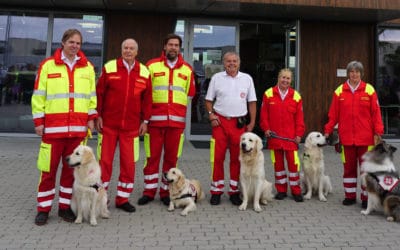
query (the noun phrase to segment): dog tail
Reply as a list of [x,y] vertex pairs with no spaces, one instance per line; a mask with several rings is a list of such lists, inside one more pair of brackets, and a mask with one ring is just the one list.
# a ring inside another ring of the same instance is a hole
[[197,191],[197,201],[195,202],[198,202],[204,199],[205,198],[205,194],[200,182],[201,181],[195,180],[191,180],[195,185],[197,188],[196,193]]
[[390,195],[386,197],[383,204],[384,210],[384,212],[387,217],[391,217],[396,221],[400,221],[400,197],[395,195]]

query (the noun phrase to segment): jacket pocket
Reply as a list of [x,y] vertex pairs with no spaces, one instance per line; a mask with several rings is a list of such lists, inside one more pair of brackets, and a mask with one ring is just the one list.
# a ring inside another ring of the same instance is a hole
[[37,166],[39,170],[44,172],[48,172],[50,171],[51,155],[51,150],[52,146],[53,145],[42,142],[41,141],[40,147],[39,154],[37,162]]

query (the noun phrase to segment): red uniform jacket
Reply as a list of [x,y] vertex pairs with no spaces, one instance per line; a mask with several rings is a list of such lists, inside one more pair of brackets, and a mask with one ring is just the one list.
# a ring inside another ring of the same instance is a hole
[[382,135],[384,127],[382,121],[379,103],[375,90],[371,85],[361,81],[359,86],[353,95],[347,82],[341,85],[335,90],[328,115],[329,120],[325,127],[325,133],[331,134],[335,125],[338,124],[338,129],[340,141],[344,145],[348,145],[365,146],[374,144],[374,134]]
[[[260,126],[263,131],[270,130],[282,137],[293,139],[297,136],[302,137],[305,131],[304,117],[303,113],[301,96],[298,92],[291,88],[290,87],[284,100],[281,99],[277,85],[267,90],[264,94],[260,114]],[[298,146],[296,143],[289,141],[273,138],[268,138],[268,149],[298,150]]]
[[144,65],[139,63],[139,61],[135,61],[134,67],[129,74],[121,58],[117,59],[117,72],[106,73],[104,66],[100,78],[99,78],[96,90],[97,96],[97,109],[99,116],[103,118],[103,125],[114,129],[139,130],[141,120],[149,120],[151,113],[151,104],[152,96],[151,85],[149,77],[140,77],[140,67],[145,67]]

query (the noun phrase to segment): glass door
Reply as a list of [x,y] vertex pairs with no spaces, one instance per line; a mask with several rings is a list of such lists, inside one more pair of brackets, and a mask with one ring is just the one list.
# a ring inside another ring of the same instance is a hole
[[228,51],[238,51],[238,29],[236,24],[215,24],[205,21],[186,21],[188,43],[187,60],[193,67],[195,73],[196,89],[196,94],[191,103],[189,111],[186,129],[186,136],[189,140],[208,141],[211,135],[211,127],[209,123],[208,114],[205,108],[205,98],[211,77],[216,73],[224,70],[222,60],[222,56]]

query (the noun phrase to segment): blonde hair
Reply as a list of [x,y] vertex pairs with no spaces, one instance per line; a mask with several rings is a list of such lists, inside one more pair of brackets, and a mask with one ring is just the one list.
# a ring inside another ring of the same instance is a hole
[[291,69],[287,68],[284,68],[280,70],[278,75],[278,79],[284,74],[282,73],[289,72],[291,74],[291,78],[293,75],[293,73]]

